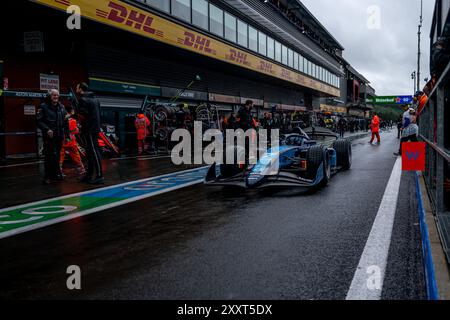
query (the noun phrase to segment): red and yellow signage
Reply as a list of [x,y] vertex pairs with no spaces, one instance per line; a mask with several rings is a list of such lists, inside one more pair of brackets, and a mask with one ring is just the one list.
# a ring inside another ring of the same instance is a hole
[[116,0],[34,0],[35,2],[65,11],[69,5],[76,5],[80,7],[82,16],[95,21],[138,34],[142,36],[185,49],[210,57],[281,79],[333,96],[340,96],[340,91],[336,88],[315,80],[259,57],[198,32],[126,3]]

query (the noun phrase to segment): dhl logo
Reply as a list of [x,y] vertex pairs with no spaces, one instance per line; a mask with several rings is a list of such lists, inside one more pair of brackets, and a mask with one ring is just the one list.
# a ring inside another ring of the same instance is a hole
[[264,61],[260,61],[260,64],[259,69],[264,72],[272,74],[274,72],[273,69],[273,65],[271,63]]
[[180,38],[178,38],[178,43],[195,49],[207,53],[211,54],[216,55],[216,51],[211,48],[211,41],[208,39],[199,35],[194,35],[196,34],[186,31],[184,33],[185,38],[184,39]]
[[100,10],[96,10],[97,16],[113,21],[117,23],[124,24],[129,27],[132,27],[138,30],[142,30],[150,34],[153,34],[160,37],[163,37],[163,32],[152,27],[153,22],[154,18],[144,13],[140,13],[134,10],[129,10],[125,7],[121,5],[114,2],[110,1],[108,5],[110,9],[109,13],[105,11]]
[[236,62],[240,64],[246,65],[250,65],[250,64],[247,60],[248,55],[238,50],[232,49],[231,48],[229,54],[225,55],[228,60]]
[[286,79],[291,80],[291,72],[289,70],[283,69],[282,68],[282,72],[281,76]]

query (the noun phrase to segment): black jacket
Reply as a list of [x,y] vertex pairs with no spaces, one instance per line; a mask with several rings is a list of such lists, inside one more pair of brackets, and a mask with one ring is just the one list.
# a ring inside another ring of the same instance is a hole
[[91,92],[87,92],[83,94],[79,100],[78,113],[80,116],[81,134],[98,134],[100,131],[101,125],[100,108],[100,104],[99,100],[95,98],[94,94]]
[[244,130],[245,131],[250,129],[253,128],[253,117],[251,111],[250,111],[244,106],[240,108],[238,112],[239,124],[239,128]]
[[37,114],[37,123],[38,127],[42,130],[44,138],[48,137],[46,133],[50,130],[52,130],[54,134],[54,138],[64,139],[64,136],[69,136],[69,130],[68,115],[66,111],[64,106],[60,103],[56,106],[54,106],[50,103],[43,103],[40,107]]

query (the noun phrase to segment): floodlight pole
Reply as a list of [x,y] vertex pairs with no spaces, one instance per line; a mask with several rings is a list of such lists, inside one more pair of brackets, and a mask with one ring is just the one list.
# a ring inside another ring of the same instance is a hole
[[421,72],[420,74],[421,55],[421,30],[423,23],[423,0],[421,0],[421,5],[420,20],[418,28],[418,53],[417,72],[417,91],[421,90],[420,86]]

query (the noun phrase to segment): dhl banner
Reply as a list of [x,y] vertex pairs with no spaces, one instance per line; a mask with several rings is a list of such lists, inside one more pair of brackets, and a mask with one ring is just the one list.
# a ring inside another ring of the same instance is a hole
[[35,2],[65,11],[68,6],[75,5],[79,6],[83,17],[124,30],[171,45],[185,49],[213,58],[271,76],[333,96],[340,96],[340,91],[333,87],[271,62],[198,32],[126,3],[116,0],[33,0]]

